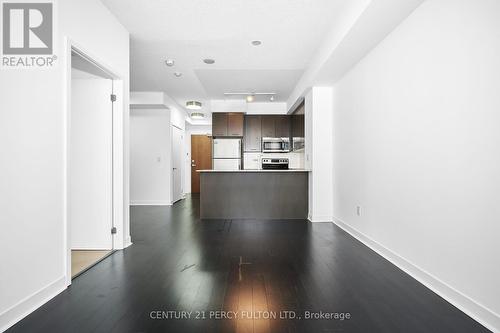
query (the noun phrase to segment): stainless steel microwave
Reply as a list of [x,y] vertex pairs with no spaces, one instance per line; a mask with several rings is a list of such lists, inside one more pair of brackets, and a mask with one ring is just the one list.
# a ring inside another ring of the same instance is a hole
[[290,139],[287,137],[277,138],[266,137],[262,138],[262,152],[265,153],[282,153],[289,152],[290,150]]

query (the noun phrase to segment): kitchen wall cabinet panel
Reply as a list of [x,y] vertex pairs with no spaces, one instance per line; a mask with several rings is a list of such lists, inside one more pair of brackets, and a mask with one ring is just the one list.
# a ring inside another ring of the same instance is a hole
[[292,125],[292,137],[299,137],[303,138],[305,135],[305,119],[304,115],[292,115],[292,121],[291,119]]
[[290,137],[290,117],[286,115],[282,115],[277,116],[274,116],[275,120],[275,136],[278,137]]
[[244,114],[242,113],[230,113],[226,116],[228,117],[227,124],[228,122],[227,129],[227,135],[230,136],[238,136],[242,137],[244,133]]
[[261,116],[257,115],[250,115],[245,117],[245,123],[244,146],[244,150],[247,152],[261,152],[261,139],[262,135],[261,124]]
[[276,133],[275,118],[274,116],[262,116],[262,137],[276,137]]
[[227,136],[228,134],[228,114],[226,113],[213,113],[212,116],[212,135],[216,137],[219,136]]

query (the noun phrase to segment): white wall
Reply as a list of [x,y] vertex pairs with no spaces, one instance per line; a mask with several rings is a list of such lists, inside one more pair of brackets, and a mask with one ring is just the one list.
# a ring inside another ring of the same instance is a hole
[[150,110],[146,110],[142,109],[138,110],[132,109],[130,120],[130,199],[132,205],[150,204],[153,205],[171,205],[171,190],[170,165],[171,151],[170,147],[171,139],[170,111],[165,109],[161,110],[156,109]]
[[112,236],[110,232],[112,225],[113,194],[112,189],[113,184],[112,135],[112,103],[109,97],[113,90],[111,79],[77,79],[73,78],[71,85],[72,92],[71,97],[71,124],[69,152],[68,191],[68,221],[70,228],[71,249],[112,249]]
[[212,113],[225,112],[240,112],[250,114],[287,114],[287,106],[286,102],[257,102],[247,103],[245,99],[227,99],[225,100],[210,100],[210,110]]
[[305,167],[310,170],[309,175],[309,210],[308,217],[311,222],[332,222],[332,185],[333,181],[331,172],[333,163],[331,150],[332,134],[332,88],[326,87],[314,87],[305,95]]
[[184,131],[186,126],[186,114],[184,111],[180,110],[177,108],[171,108],[170,112],[171,114],[171,123],[172,125],[177,127]]
[[[130,118],[131,156],[130,160],[131,169],[130,176],[131,180],[130,201],[131,205],[172,205],[173,187],[172,171],[173,155],[172,125],[179,128],[182,136],[185,136],[186,118],[185,112],[176,108],[166,109],[132,109]],[[185,184],[184,149],[184,140],[181,149],[181,185]]]
[[185,154],[184,171],[185,169],[184,178],[184,193],[191,193],[191,135],[212,135],[212,125],[193,125],[187,124],[186,129],[185,138],[184,143],[185,141],[185,149],[184,147]]
[[[500,152],[500,96],[500,2],[495,0],[436,0],[425,2],[403,23],[336,85],[334,96],[333,146],[334,160],[334,215],[338,223],[463,310],[493,330],[500,331],[500,241]],[[361,205],[361,216],[357,216],[355,208]]]
[[287,104],[284,102],[253,102],[251,103],[247,103],[246,113],[249,114],[287,114]]
[[[117,128],[118,133],[122,133],[125,146],[127,141],[129,50],[129,34],[99,0],[66,0],[57,2],[57,33],[55,37],[58,62],[57,68],[45,70],[3,70],[0,76],[0,150],[2,154],[0,166],[0,188],[1,229],[8,232],[0,232],[0,260],[2,267],[0,278],[0,331],[11,325],[66,287],[66,245],[65,213],[66,105],[66,86],[70,78],[66,72],[66,64],[69,60],[66,51],[64,37],[68,36],[103,63],[112,68],[123,80],[120,103],[124,110],[124,128]],[[121,212],[125,224],[119,232],[126,238],[128,234],[128,206],[124,204]],[[126,162],[122,179],[128,179]],[[126,148],[122,159],[127,162]],[[120,242],[123,247],[124,238]]]

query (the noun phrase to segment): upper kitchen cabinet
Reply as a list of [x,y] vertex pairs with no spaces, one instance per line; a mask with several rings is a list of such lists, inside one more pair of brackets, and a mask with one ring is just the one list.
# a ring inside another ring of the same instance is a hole
[[280,115],[278,116],[274,116],[275,120],[275,131],[276,129],[275,137],[290,137],[290,129],[291,131],[290,125],[291,127],[290,117],[286,115]]
[[244,133],[244,117],[243,113],[212,113],[212,135],[215,137],[231,136],[242,137]]
[[272,115],[268,116],[262,116],[262,137],[290,137],[290,117],[286,115]]
[[275,118],[274,116],[262,116],[262,128],[261,126],[262,133],[262,137],[276,137],[276,133]]
[[242,113],[229,113],[228,116],[228,126],[227,133],[228,131],[228,136],[240,136],[242,137],[244,133],[244,114]]
[[247,152],[261,152],[261,142],[262,134],[261,121],[262,117],[258,115],[249,115],[245,117],[245,123],[244,146],[244,150]]
[[228,114],[226,113],[213,113],[212,116],[212,134],[214,137],[221,136],[227,136],[228,134]]
[[292,137],[299,137],[303,138],[305,135],[305,118],[303,114],[300,114],[296,115],[292,115]]

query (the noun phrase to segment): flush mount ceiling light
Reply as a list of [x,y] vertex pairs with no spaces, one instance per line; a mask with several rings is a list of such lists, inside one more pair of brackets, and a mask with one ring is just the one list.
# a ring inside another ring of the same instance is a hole
[[174,75],[176,77],[181,77],[182,75],[182,73],[180,72],[175,72]]
[[197,110],[201,109],[202,105],[202,103],[198,101],[187,101],[186,104],[186,108],[192,110]]
[[214,64],[215,62],[215,60],[214,59],[206,58],[207,59],[203,59],[203,62],[206,64]]
[[205,115],[203,113],[199,112],[194,112],[192,113],[191,114],[191,119],[204,119]]
[[254,95],[247,95],[246,97],[246,101],[249,103],[253,102],[255,98]]
[[170,67],[174,66],[175,62],[173,59],[166,59],[165,62],[166,65]]
[[260,46],[262,43],[262,41],[258,40],[255,40],[251,41],[251,44],[254,46]]

